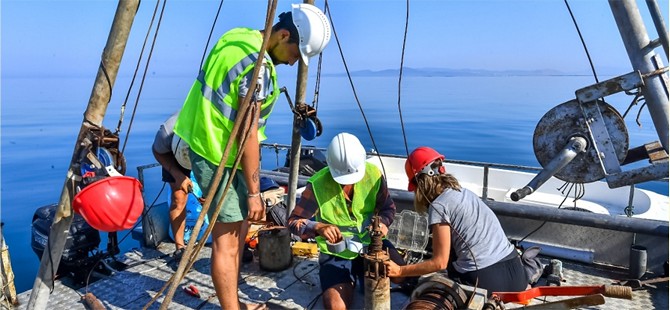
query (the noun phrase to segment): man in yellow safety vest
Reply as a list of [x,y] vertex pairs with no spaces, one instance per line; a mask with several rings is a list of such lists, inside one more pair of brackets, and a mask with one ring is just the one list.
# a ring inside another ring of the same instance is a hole
[[[319,54],[329,42],[331,30],[328,20],[321,10],[310,4],[293,4],[291,12],[285,12],[279,15],[279,20],[271,29],[257,30],[246,28],[235,28],[225,33],[211,51],[187,97],[175,125],[174,132],[189,145],[192,170],[204,193],[217,190],[209,214],[210,221],[217,206],[222,199],[223,206],[215,222],[212,232],[212,279],[222,309],[237,309],[248,305],[239,304],[237,296],[240,255],[240,239],[245,218],[252,221],[261,220],[265,214],[265,206],[260,197],[259,142],[265,139],[265,126],[279,92],[275,68],[276,64],[294,65],[300,58],[307,65],[309,57]],[[237,118],[239,105],[248,92],[253,92],[252,103],[260,107],[260,117],[252,123],[248,140],[242,153],[238,148],[239,137],[232,137],[231,133],[236,121],[241,121],[243,117]],[[236,139],[225,164],[224,174],[218,188],[213,188],[212,181],[222,159],[224,149],[229,139]],[[271,31],[263,64],[257,77],[252,76],[260,51],[265,31]],[[223,196],[223,190],[231,174],[237,153],[241,153],[241,171],[234,176],[230,190]],[[252,80],[257,79],[257,87],[249,90]]]
[[[371,243],[368,228],[374,215],[379,215],[380,228],[384,237],[395,216],[396,208],[390,196],[386,182],[380,170],[373,164],[366,162],[366,152],[359,140],[349,133],[340,133],[332,139],[327,149],[327,166],[311,177],[288,221],[291,232],[305,239],[315,237],[319,249],[320,279],[324,306],[328,309],[347,309],[351,307],[356,279],[360,285],[363,279],[363,258],[358,254],[363,253],[363,247]],[[389,250],[390,258],[399,265],[405,265],[403,259],[390,242],[384,239],[383,247]],[[400,283],[403,279],[397,279],[393,282]]]

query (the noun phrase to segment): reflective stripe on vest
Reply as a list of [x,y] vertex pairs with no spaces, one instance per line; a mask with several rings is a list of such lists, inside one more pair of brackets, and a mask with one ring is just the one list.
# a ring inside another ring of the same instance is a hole
[[[237,116],[237,108],[234,108],[224,102],[224,98],[230,93],[230,87],[237,77],[241,76],[249,71],[247,69],[253,70],[253,66],[250,68],[248,67],[256,63],[258,57],[258,53],[253,54],[249,55],[233,66],[226,76],[220,87],[215,91],[210,87],[207,84],[205,80],[205,71],[201,70],[197,78],[197,79],[202,85],[201,90],[202,96],[216,106],[216,108],[233,124]],[[273,92],[272,96],[275,97],[271,100],[266,100],[267,104],[262,104],[259,118],[258,128],[265,126],[267,117],[269,116],[272,111],[275,101],[277,95]],[[260,72],[260,74],[264,74],[264,72]],[[273,80],[273,84],[277,84]]]
[[[308,182],[312,184],[314,195],[319,206],[319,211],[316,215],[316,221],[338,226],[343,236],[354,235],[366,245],[370,243],[367,227],[363,227],[374,213],[377,202],[376,198],[382,181],[382,174],[376,166],[366,162],[366,171],[362,180],[354,184],[353,195],[351,204],[352,216],[348,210],[345,197],[341,186],[332,177],[328,168],[324,168],[311,177]],[[346,250],[339,253],[332,253],[328,251],[325,238],[317,235],[316,239],[320,252],[348,259],[353,259],[359,254]]]
[[[237,117],[239,104],[239,89],[240,83],[245,76],[252,73],[259,54],[262,42],[262,37],[259,31],[247,28],[235,28],[225,33],[211,51],[198,77],[194,83],[185,101],[174,129],[175,133],[187,142],[192,150],[204,158],[216,165],[220,163],[226,143],[229,139]],[[270,57],[266,54],[264,62],[270,72],[268,81],[268,75],[266,71],[259,72],[266,80],[265,87],[272,83],[272,90],[261,105],[258,126],[258,141],[266,140],[265,129],[266,121],[272,111],[275,102],[280,92],[276,80],[276,72]],[[235,141],[226,162],[226,167],[232,167],[238,147]]]

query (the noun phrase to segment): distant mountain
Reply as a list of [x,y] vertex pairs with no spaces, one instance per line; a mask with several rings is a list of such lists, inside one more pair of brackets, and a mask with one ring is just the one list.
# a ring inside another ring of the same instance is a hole
[[[577,75],[587,75],[590,73],[567,73],[552,69],[520,70],[501,70],[463,69],[433,68],[404,68],[403,72],[403,76],[430,77],[472,76],[554,76]],[[400,73],[398,69],[386,69],[377,71],[369,70],[363,70],[350,72],[354,76],[368,76],[372,77],[379,76],[396,76]],[[327,76],[341,76],[346,75],[346,73],[332,73]]]

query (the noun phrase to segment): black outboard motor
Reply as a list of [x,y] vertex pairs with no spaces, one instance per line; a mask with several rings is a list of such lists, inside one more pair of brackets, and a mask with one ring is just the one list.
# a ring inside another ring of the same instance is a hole
[[[92,261],[98,259],[88,255],[98,247],[101,241],[99,231],[91,227],[80,214],[75,213],[63,251],[58,270],[58,275],[63,275],[67,273],[75,273],[79,270],[88,269],[83,267],[90,265]],[[44,251],[47,246],[48,238],[58,204],[51,204],[37,209],[34,214],[32,222],[32,233],[31,246],[33,250],[37,255],[38,259],[41,259]]]
[[[326,157],[325,153],[320,150],[312,148],[303,148],[301,151],[299,165],[299,174],[305,176],[311,176],[323,168],[327,166]],[[279,171],[290,173],[290,165],[291,161],[289,152],[287,152],[286,159],[284,166],[277,169]]]

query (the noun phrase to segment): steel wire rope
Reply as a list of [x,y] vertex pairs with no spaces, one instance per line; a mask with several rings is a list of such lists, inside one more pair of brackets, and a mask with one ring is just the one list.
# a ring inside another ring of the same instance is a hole
[[315,80],[314,94],[312,102],[312,106],[315,110],[315,114],[318,114],[318,110],[319,92],[320,88],[321,80],[322,65],[323,53],[319,53],[319,56],[317,64],[317,74]]
[[[576,183],[572,183],[566,182],[561,187],[561,188],[565,188],[570,184],[568,191],[567,189],[567,194],[565,194],[564,198],[559,205],[557,209],[561,209],[561,208],[569,196],[570,192],[574,188],[575,184]],[[520,246],[520,243],[536,232],[544,226],[544,225],[549,221],[545,220],[539,226],[519,240],[516,243],[517,246]]]
[[207,42],[203,50],[203,54],[201,60],[199,68],[199,70],[202,70],[202,68],[209,46],[213,33],[216,24],[224,1],[225,0],[221,0],[216,14],[208,37]]
[[[151,204],[147,210],[143,210],[142,218],[143,216],[143,218],[147,216],[148,212],[152,210],[152,209],[156,204],[157,201],[164,190],[166,186],[167,182],[163,182],[163,185],[160,190],[156,197]],[[134,225],[124,236],[121,240],[118,241],[118,244],[121,244],[132,232],[132,230],[136,228],[141,222],[139,219]]]
[[596,83],[600,83],[599,82],[596,71],[595,70],[593,62],[580,29],[575,18],[573,13],[567,0],[564,0],[564,2],[572,20],[578,34],[583,47],[587,57]]
[[[139,69],[149,35],[154,22],[157,10],[161,0],[158,0],[154,9],[150,23],[140,52],[130,85],[129,85],[127,93],[121,108],[120,116],[114,133],[118,134],[120,131],[123,119],[125,112],[125,107],[127,103]],[[138,5],[136,13],[139,10],[140,2]],[[110,99],[111,97],[111,90],[110,92]],[[110,91],[111,89],[111,83],[110,85]]]
[[333,35],[335,38],[340,55],[349,81],[351,86],[354,97],[357,103],[359,109],[363,118],[375,152],[379,159],[381,164],[384,175],[386,175],[385,167],[381,159],[381,155],[378,149],[371,130],[370,126],[366,117],[359,99],[347,64],[335,27],[332,17],[331,11],[327,0],[325,0],[325,10],[327,14],[331,24]]
[[[153,38],[147,58],[144,69],[140,84],[131,116],[126,135],[123,145],[121,149],[121,153],[123,153],[127,144],[131,131],[134,119],[136,114],[139,101],[146,78],[146,76],[153,52],[165,9],[165,6],[168,0],[164,0],[154,34]],[[158,0],[157,4],[156,9],[157,10],[160,0]],[[138,61],[138,67],[141,60],[141,57]],[[148,37],[148,33],[145,39],[145,41]],[[125,108],[126,101],[123,105]],[[155,11],[154,12],[154,18],[155,16]],[[153,16],[152,21],[153,23]]]
[[[312,102],[312,106],[315,110],[315,114],[318,114],[318,107],[319,95],[321,80],[322,64],[323,56],[323,52],[320,52],[317,64],[317,72],[315,80],[314,94]],[[327,5],[327,1],[325,1],[324,4],[324,11],[328,9]],[[331,23],[332,25],[332,21],[331,19]]]
[[403,139],[404,139],[404,144],[406,151],[407,156],[409,156],[409,152],[404,123],[403,121],[401,105],[401,85],[404,66],[404,60],[406,44],[408,28],[409,19],[410,5],[409,0],[406,0],[406,11],[405,24],[401,57],[399,72],[398,85],[398,99],[397,103],[400,121]]

